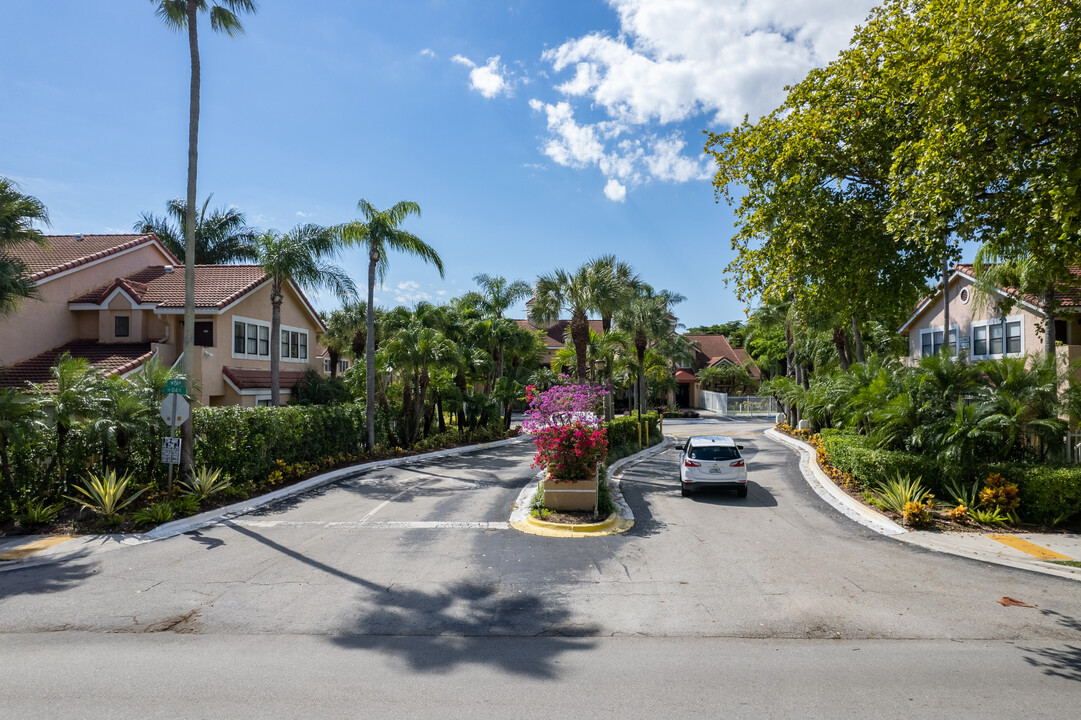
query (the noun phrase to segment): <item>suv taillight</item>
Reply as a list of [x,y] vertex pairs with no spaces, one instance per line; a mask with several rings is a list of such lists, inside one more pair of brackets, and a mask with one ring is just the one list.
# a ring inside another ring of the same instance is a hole
[[730,467],[745,467],[745,463],[743,459],[740,459],[731,463],[730,462]]
[[695,462],[688,459],[689,460],[685,460],[684,465],[687,467],[701,467],[700,463]]

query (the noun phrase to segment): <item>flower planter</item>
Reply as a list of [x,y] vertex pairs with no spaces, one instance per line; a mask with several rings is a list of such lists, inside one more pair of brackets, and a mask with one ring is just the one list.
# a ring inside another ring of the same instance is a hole
[[596,508],[598,493],[598,478],[596,470],[593,478],[581,480],[554,480],[550,478],[546,474],[541,484],[544,492],[544,506],[552,510],[583,511],[591,511]]

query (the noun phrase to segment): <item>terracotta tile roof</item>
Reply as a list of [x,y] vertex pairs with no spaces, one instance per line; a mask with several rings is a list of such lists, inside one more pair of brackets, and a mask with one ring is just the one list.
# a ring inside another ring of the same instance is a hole
[[123,251],[140,245],[159,240],[155,234],[126,234],[124,235],[59,235],[45,236],[46,246],[42,247],[34,243],[21,243],[13,247],[11,252],[28,266],[31,273],[31,280],[36,281]]
[[100,343],[94,340],[76,340],[46,351],[26,360],[11,365],[0,370],[0,386],[22,386],[29,382],[40,383],[46,391],[55,391],[57,388],[51,377],[51,369],[61,354],[68,352],[73,357],[87,359],[93,367],[106,374],[124,374],[139,367],[144,362],[153,356],[152,343]]
[[[548,347],[556,348],[560,348],[564,347],[564,337],[566,330],[570,323],[570,319],[565,319],[557,320],[551,327],[546,329],[535,326],[529,320],[517,319],[514,321],[522,328],[531,332],[542,330],[545,334],[545,342]],[[589,320],[589,326],[591,330],[599,334],[603,332],[602,320]]]
[[[178,267],[172,272],[167,272],[164,266],[150,266],[139,271],[89,291],[71,301],[77,303],[101,304],[116,288],[121,287],[139,303],[153,304],[162,308],[184,308],[184,273],[182,267]],[[268,277],[260,265],[200,265],[195,268],[196,307],[201,308],[224,308],[265,281]]]
[[[259,369],[237,368],[225,366],[222,373],[240,390],[251,389],[271,389],[271,373],[269,369]],[[279,377],[279,389],[284,390],[290,390],[304,375],[304,371],[289,371],[281,370]]]
[[[1076,279],[1074,284],[1057,288],[1054,295],[1055,301],[1061,308],[1081,307],[1081,266],[1069,266],[1069,271],[1072,277]],[[1002,287],[1003,291],[1022,299],[1032,304],[1042,308],[1043,300],[1033,295],[1020,293],[1017,289],[1010,287]],[[959,263],[954,265],[954,270],[975,278],[975,270],[972,264]],[[934,292],[930,297],[937,296],[942,285],[940,280]]]
[[676,371],[675,378],[678,383],[694,383],[696,380],[696,375],[690,371],[681,369]]
[[732,348],[734,353],[738,359],[740,364],[744,364],[751,359],[749,371],[752,377],[757,379],[761,379],[761,370],[753,361],[745,349],[741,348]]

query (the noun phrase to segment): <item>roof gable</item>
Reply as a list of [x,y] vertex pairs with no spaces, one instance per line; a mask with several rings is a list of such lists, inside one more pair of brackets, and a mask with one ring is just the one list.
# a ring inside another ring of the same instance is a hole
[[179,260],[168,251],[155,234],[142,234],[102,235],[58,235],[44,236],[45,246],[30,242],[18,243],[10,252],[28,266],[32,282],[39,282],[47,278],[147,244],[154,244],[163,252],[164,256],[179,264]]

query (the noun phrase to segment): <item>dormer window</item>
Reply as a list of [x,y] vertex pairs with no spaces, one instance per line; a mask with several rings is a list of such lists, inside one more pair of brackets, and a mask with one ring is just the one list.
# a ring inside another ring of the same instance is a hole
[[119,315],[114,317],[114,336],[117,338],[126,338],[130,336],[130,317],[125,315]]

